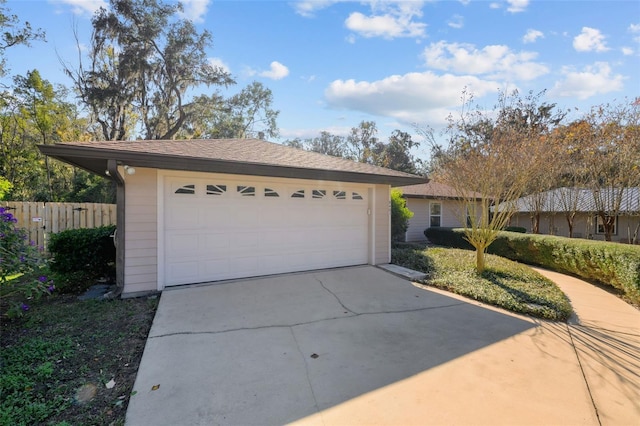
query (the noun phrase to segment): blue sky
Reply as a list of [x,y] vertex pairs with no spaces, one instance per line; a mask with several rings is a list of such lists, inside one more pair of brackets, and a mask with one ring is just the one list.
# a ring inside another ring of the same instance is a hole
[[[228,69],[239,83],[227,92],[234,93],[256,79],[272,90],[276,109],[280,110],[279,125],[282,139],[314,137],[322,130],[344,135],[362,120],[376,121],[383,139],[395,129],[412,132],[412,123],[423,123],[439,129],[449,113],[459,111],[461,92],[466,86],[480,104],[492,109],[498,91],[517,88],[522,92],[548,90],[544,101],[566,108],[579,108],[573,114],[577,116],[594,105],[640,96],[640,2],[636,1],[351,1],[314,0],[310,1],[250,1],[184,0],[185,16],[213,34],[213,46],[207,53],[212,61]],[[35,42],[31,48],[17,47],[5,52],[13,75],[37,68],[47,80],[71,86],[62,72],[58,56],[75,67],[78,56],[73,28],[77,28],[80,43],[90,42],[92,11],[108,4],[102,0],[9,0],[5,6],[22,20],[46,31],[47,42]]]

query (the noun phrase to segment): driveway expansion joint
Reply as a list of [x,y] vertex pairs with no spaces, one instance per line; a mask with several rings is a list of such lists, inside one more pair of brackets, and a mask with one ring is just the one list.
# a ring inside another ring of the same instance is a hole
[[180,331],[148,336],[149,340],[159,338],[186,335],[204,335],[209,334],[211,335],[229,333],[240,331],[247,331],[260,330],[272,328],[290,328],[329,321],[343,319],[349,319],[363,316],[392,314],[416,312],[455,307],[465,305],[464,301],[451,304],[428,307],[399,310],[395,310],[372,312],[356,313],[354,312],[350,315],[332,317],[292,324],[280,324],[249,327],[243,327],[214,331]]
[[308,362],[307,358],[300,347],[299,343],[296,337],[294,332],[293,327],[289,327],[290,332],[296,346],[296,348],[301,357],[305,367],[305,371],[307,383],[312,396],[314,401],[314,406],[317,413],[321,411],[319,407],[318,401],[316,396],[314,390],[309,373]]

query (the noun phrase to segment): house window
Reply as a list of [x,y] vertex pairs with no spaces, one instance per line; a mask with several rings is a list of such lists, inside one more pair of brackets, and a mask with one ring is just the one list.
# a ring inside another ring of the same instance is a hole
[[195,194],[195,185],[193,184],[189,184],[191,185],[184,185],[176,190],[175,193],[176,194]]
[[[597,214],[595,224],[596,222],[596,234],[605,234],[605,223],[600,215],[598,215]],[[618,220],[617,216],[606,216],[606,221],[612,220],[613,222],[613,228],[612,235],[617,235],[617,224]]]
[[430,203],[430,227],[440,227],[441,225],[441,204],[439,203]]
[[352,192],[352,200],[363,200],[363,198],[360,194],[356,192]]

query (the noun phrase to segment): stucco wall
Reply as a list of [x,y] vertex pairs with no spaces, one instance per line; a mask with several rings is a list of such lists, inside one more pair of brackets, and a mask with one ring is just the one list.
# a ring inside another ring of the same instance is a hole
[[157,290],[157,208],[158,204],[157,197],[157,169],[136,168],[136,174],[130,175],[121,172],[125,180],[125,227],[126,231],[125,240],[125,278],[123,294],[152,291]]

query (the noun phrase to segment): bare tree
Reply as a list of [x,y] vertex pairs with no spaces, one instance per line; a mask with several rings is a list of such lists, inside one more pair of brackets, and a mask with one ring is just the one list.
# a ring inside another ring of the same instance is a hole
[[493,112],[472,106],[472,97],[463,92],[462,109],[459,118],[450,117],[447,131],[449,146],[443,146],[437,142],[432,131],[424,128],[416,129],[425,137],[432,147],[433,175],[435,179],[453,187],[460,204],[461,223],[466,223],[465,237],[476,250],[476,271],[481,274],[485,268],[485,253],[487,248],[496,238],[499,231],[505,227],[516,210],[516,200],[522,196],[532,176],[531,150],[540,134],[519,120],[513,120],[514,110],[521,102],[518,93],[502,94]]
[[586,171],[590,188],[592,192],[597,215],[601,222],[606,241],[611,241],[621,209],[626,189],[640,186],[640,100],[631,101],[626,99],[618,104],[606,104],[594,107],[585,118],[584,145],[581,149],[585,159]]

